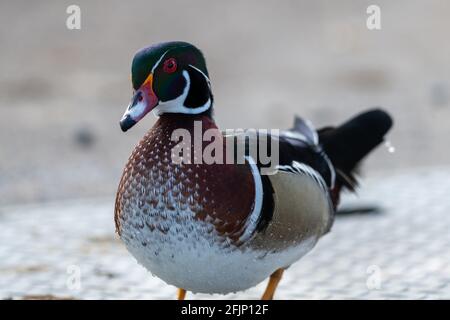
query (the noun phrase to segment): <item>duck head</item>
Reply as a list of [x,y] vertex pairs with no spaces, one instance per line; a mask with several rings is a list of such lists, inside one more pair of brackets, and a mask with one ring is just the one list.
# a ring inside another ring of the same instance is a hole
[[142,49],[135,54],[132,64],[131,76],[133,89],[133,96],[120,122],[121,129],[125,132],[145,116],[148,112],[153,111],[157,116],[168,113],[189,114],[206,114],[211,116],[213,100],[209,78],[204,57],[200,50],[191,44],[184,42],[165,42]]

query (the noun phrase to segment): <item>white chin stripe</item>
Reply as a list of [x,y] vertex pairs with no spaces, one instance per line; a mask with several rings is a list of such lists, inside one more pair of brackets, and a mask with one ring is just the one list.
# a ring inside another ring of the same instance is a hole
[[211,98],[203,105],[198,107],[192,108],[185,107],[184,103],[188,95],[190,87],[190,78],[188,73],[185,69],[182,73],[186,81],[186,85],[184,89],[182,94],[175,99],[164,102],[160,101],[157,107],[153,111],[156,116],[159,116],[165,113],[172,113],[193,114],[199,114],[204,112],[208,110],[211,106]]

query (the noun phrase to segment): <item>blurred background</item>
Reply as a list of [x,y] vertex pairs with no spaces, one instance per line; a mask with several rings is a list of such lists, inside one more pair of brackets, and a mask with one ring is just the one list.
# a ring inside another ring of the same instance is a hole
[[66,25],[66,9],[73,1],[2,1],[0,5],[0,41],[1,45],[0,70],[0,204],[8,204],[80,197],[111,196],[115,191],[124,163],[139,138],[152,126],[155,118],[151,115],[126,134],[121,133],[118,123],[131,96],[130,69],[132,56],[140,48],[160,41],[183,40],[196,44],[206,55],[216,101],[216,119],[222,128],[289,128],[295,114],[311,119],[316,126],[336,124],[357,112],[373,106],[381,106],[391,112],[397,124],[389,137],[396,150],[394,155],[386,156],[386,149],[381,148],[365,166],[379,170],[397,170],[411,167],[449,164],[448,137],[450,133],[450,45],[448,38],[450,5],[449,1],[376,1],[381,8],[382,30],[369,31],[366,26],[366,8],[374,1],[340,1],[334,4],[329,1],[249,1],[239,2],[181,1],[75,1],[81,7],[81,30],[67,30]]
[[[388,138],[394,149],[379,148],[364,165],[364,176],[387,176],[420,172],[444,172],[450,163],[449,137],[450,131],[450,42],[447,37],[450,27],[450,2],[445,0],[351,1],[182,1],[48,1],[10,1],[0,0],[0,213],[6,216],[9,207],[30,204],[36,207],[57,201],[83,199],[105,199],[111,206],[123,167],[133,147],[156,120],[151,114],[124,135],[117,124],[131,98],[130,67],[132,57],[139,48],[162,41],[181,40],[191,42],[200,48],[206,57],[215,97],[215,118],[221,128],[290,128],[295,114],[310,119],[317,127],[340,123],[356,113],[379,105],[390,112],[396,123]],[[381,7],[381,30],[368,30],[366,8],[373,3]],[[68,30],[66,9],[71,3],[81,7],[81,30]],[[420,179],[401,187],[407,189],[421,183]]]

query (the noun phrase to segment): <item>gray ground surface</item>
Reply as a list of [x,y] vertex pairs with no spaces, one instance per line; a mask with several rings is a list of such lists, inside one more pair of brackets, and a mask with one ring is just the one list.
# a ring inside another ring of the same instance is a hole
[[[388,176],[380,176],[364,181],[359,199],[350,198],[345,201],[347,205],[376,204],[384,210],[379,214],[340,217],[336,222],[331,233],[323,238],[312,252],[295,264],[286,272],[277,294],[278,299],[332,299],[347,298],[370,299],[450,299],[450,224],[450,204],[441,200],[450,193],[450,167],[431,170],[419,170],[413,173],[400,173]],[[37,207],[33,206],[5,209],[0,212],[2,224],[0,255],[0,298],[22,298],[34,295],[50,295],[58,297],[117,299],[174,299],[176,289],[153,277],[132,258],[114,235],[112,200],[81,202],[77,201]],[[247,291],[224,296],[231,299],[256,299],[263,293],[265,282]],[[73,265],[80,270],[80,290],[70,290],[72,270]],[[219,295],[188,294],[189,299],[223,298]]]

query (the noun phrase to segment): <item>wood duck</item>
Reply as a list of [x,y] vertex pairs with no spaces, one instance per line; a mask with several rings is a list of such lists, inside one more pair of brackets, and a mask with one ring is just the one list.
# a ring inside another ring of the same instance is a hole
[[[127,131],[152,110],[159,119],[137,145],[128,160],[118,187],[115,205],[115,223],[117,232],[129,251],[144,267],[167,283],[179,287],[178,298],[184,299],[186,291],[223,294],[247,289],[269,278],[269,282],[262,298],[272,299],[283,271],[313,248],[317,241],[330,230],[339,200],[339,195],[343,189],[354,190],[357,183],[354,172],[361,160],[380,143],[392,124],[390,116],[384,111],[376,109],[365,112],[336,127],[328,127],[316,131],[308,121],[296,117],[293,128],[269,135],[268,140],[278,142],[278,163],[273,174],[262,174],[263,163],[248,156],[240,163],[210,163],[194,161],[179,162],[173,161],[173,149],[178,143],[172,139],[173,131],[181,129],[195,136],[195,123],[201,123],[201,133],[217,129],[213,116],[213,95],[204,57],[200,50],[187,42],[165,42],[145,48],[137,52],[132,63],[132,81],[134,95],[120,122],[121,130]],[[216,142],[225,150],[226,141],[234,135],[215,135]],[[191,154],[196,147],[192,141],[187,143]]]

